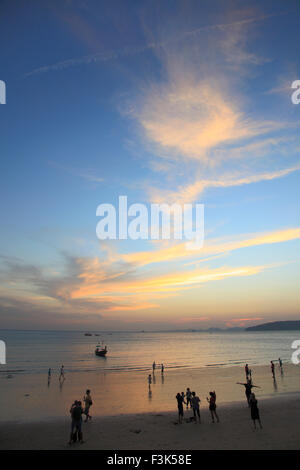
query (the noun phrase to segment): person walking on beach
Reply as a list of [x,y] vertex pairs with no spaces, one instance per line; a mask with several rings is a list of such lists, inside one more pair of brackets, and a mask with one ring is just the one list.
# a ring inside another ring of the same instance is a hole
[[254,429],[256,429],[256,420],[258,421],[260,428],[261,429],[262,429],[262,425],[260,419],[259,410],[257,404],[257,400],[254,393],[251,393],[250,401],[251,417],[252,421],[253,419]]
[[164,365],[162,362],[161,367],[161,374],[165,373],[164,372]]
[[71,407],[70,411],[71,417],[71,431],[69,443],[70,445],[77,440],[77,433],[80,443],[83,443],[82,424],[82,416],[83,410],[81,405],[81,401],[76,400]]
[[192,391],[191,393],[190,388],[187,388],[186,393],[186,407],[188,410],[188,406],[189,404],[191,409],[192,406],[191,400],[192,398]]
[[150,389],[152,381],[152,378],[150,373],[148,376],[148,381],[149,389]]
[[209,408],[211,415],[212,419],[212,423],[214,423],[214,417],[216,417],[218,424],[219,422],[219,418],[216,412],[216,395],[215,391],[211,391],[213,392],[209,392],[210,398],[207,397],[207,400],[209,404]]
[[245,393],[248,405],[249,407],[250,405],[250,397],[252,392],[252,388],[260,388],[260,387],[253,385],[251,380],[249,378],[246,383],[238,383],[240,382],[236,383],[242,385],[245,387]]
[[49,368],[48,371],[48,383],[47,381],[48,388],[50,386],[51,378],[51,368]]
[[93,403],[92,400],[90,390],[88,390],[90,389],[86,390],[86,393],[83,399],[85,406],[84,413],[86,416],[85,422],[89,421],[87,420],[90,419],[91,421],[92,417],[89,413],[90,405],[91,407]]
[[200,414],[200,404],[201,400],[200,399],[196,394],[197,393],[193,392],[192,391],[191,404],[193,411],[195,423],[197,422],[197,417],[198,415],[199,423],[201,423]]
[[275,367],[273,361],[270,361],[271,365],[271,370],[273,379],[275,379]]
[[61,379],[65,380],[64,365],[62,365],[60,369],[60,371],[59,382]]
[[281,358],[278,359],[278,360],[281,373],[283,372],[283,364]]
[[153,373],[154,374],[155,373],[156,365],[155,360],[152,365]]
[[184,414],[183,409],[183,403],[185,403],[183,395],[178,392],[176,396],[178,408],[178,421],[181,425]]

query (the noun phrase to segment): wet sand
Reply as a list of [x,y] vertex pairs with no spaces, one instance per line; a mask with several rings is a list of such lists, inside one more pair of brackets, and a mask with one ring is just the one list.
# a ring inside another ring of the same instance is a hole
[[[244,367],[236,367],[166,370],[163,377],[158,369],[149,391],[147,380],[148,372],[96,373],[83,372],[79,373],[66,373],[66,380],[59,385],[58,374],[52,375],[51,381],[48,388],[47,381],[47,375],[36,374],[14,375],[10,378],[1,377],[0,386],[1,421],[38,421],[68,416],[68,410],[75,399],[81,400],[87,388],[91,389],[93,401],[91,412],[93,416],[107,416],[125,414],[147,413],[173,411],[176,407],[175,396],[177,392],[185,391],[187,387],[197,392],[203,404],[210,390],[216,390],[218,403],[223,404],[245,400],[244,387],[235,383],[245,381]],[[253,382],[261,387],[254,390],[258,399],[275,396],[292,392],[300,392],[300,367],[289,364],[284,366],[284,376],[276,367],[276,383],[272,379],[269,366],[259,366],[253,367]]]

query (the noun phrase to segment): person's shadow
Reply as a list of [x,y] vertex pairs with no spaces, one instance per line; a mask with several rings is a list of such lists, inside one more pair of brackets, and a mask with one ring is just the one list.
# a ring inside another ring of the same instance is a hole
[[273,384],[274,390],[276,393],[278,389],[277,384],[276,378],[274,376],[273,380]]
[[150,387],[149,389],[148,394],[148,398],[150,402],[152,399],[152,391]]

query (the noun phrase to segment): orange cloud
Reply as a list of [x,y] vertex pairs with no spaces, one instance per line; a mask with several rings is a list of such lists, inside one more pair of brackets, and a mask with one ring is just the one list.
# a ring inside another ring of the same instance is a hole
[[221,93],[218,86],[214,86],[208,81],[188,82],[176,77],[174,81],[161,89],[151,89],[145,100],[142,110],[138,117],[148,139],[161,147],[174,153],[174,158],[177,154],[190,159],[199,159],[211,164],[215,164],[208,155],[209,150],[222,144],[261,135],[270,132],[283,126],[283,124],[268,121],[264,122],[252,122],[244,116],[234,103],[231,97],[226,97],[223,88]]
[[217,239],[205,241],[203,247],[198,250],[186,250],[186,243],[179,243],[171,246],[150,251],[138,252],[120,255],[123,260],[129,263],[133,263],[142,266],[155,263],[170,261],[193,257],[198,254],[202,256],[213,255],[229,252],[239,249],[266,244],[280,243],[300,238],[300,228],[291,228],[259,234],[254,234],[248,237],[244,235],[240,240],[229,241]]
[[[136,295],[132,302],[133,307],[136,301],[136,296],[174,291],[195,287],[203,283],[224,279],[230,277],[250,276],[260,272],[266,267],[262,266],[243,266],[245,267],[235,268],[225,267],[213,269],[196,269],[185,272],[180,272],[147,278],[143,279],[139,278],[132,281],[125,281],[117,283],[106,282],[105,284],[98,282],[89,283],[89,277],[85,275],[85,282],[79,285],[76,285],[71,293],[71,299],[81,299],[85,298],[102,300],[107,299],[104,295],[111,294],[110,299],[117,301],[118,296],[125,296],[126,300],[131,303],[129,295]],[[112,309],[117,310],[118,306],[117,307]],[[152,305],[146,308],[152,307]]]

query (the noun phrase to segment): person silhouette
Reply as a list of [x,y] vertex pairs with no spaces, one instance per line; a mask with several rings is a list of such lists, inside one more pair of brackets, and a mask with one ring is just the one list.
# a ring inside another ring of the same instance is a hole
[[178,423],[181,424],[184,415],[183,408],[183,403],[185,403],[183,393],[183,395],[178,392],[176,396],[178,409]]
[[248,405],[249,407],[250,405],[250,397],[252,392],[252,388],[260,388],[259,386],[255,386],[249,378],[246,383],[238,383],[240,382],[236,383],[242,385],[245,387],[245,393]]
[[259,410],[257,404],[257,400],[254,393],[251,393],[250,400],[251,417],[252,421],[253,419],[254,429],[256,429],[256,420],[258,421],[261,429],[262,429],[262,423],[261,425]]
[[215,391],[211,391],[210,393],[209,391],[210,398],[207,397],[207,400],[209,404],[209,410],[211,414],[212,419],[212,423],[215,423],[214,418],[216,418],[218,423],[219,423],[219,418],[216,411],[216,395]]
[[275,367],[273,361],[270,361],[271,366],[271,370],[273,378],[274,380],[275,378]]
[[65,380],[65,378],[64,365],[62,365],[60,369],[60,372],[59,381],[61,381],[61,379]]

